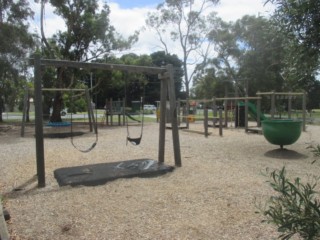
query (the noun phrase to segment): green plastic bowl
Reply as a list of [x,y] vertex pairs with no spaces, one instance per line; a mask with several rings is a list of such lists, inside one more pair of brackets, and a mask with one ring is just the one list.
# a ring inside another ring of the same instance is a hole
[[302,128],[302,121],[298,120],[286,119],[269,119],[262,121],[262,128],[263,134],[267,141],[272,144],[276,145],[280,145],[281,149],[285,145],[290,145],[296,142],[299,138],[301,134]]

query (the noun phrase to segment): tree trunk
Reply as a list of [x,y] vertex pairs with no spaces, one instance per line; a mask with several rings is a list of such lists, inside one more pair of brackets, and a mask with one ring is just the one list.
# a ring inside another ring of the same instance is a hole
[[62,93],[58,91],[59,92],[56,92],[52,108],[52,113],[50,117],[50,121],[53,122],[62,122],[61,114],[62,104]]
[[30,113],[30,99],[28,96],[27,103],[27,107],[25,115],[26,113],[26,122],[30,122],[29,111]]

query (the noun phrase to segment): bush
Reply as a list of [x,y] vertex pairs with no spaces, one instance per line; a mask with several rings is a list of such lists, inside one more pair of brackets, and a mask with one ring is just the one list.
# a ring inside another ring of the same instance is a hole
[[277,196],[272,196],[267,203],[267,209],[262,211],[263,214],[267,219],[263,221],[274,224],[278,227],[278,232],[280,232],[279,238],[284,240],[289,239],[294,235],[299,235],[304,239],[308,239],[308,240],[320,238],[320,202],[316,198],[317,192],[314,190],[319,179],[315,179],[314,183],[310,184],[311,183],[302,184],[299,178],[295,178],[293,182],[286,177],[286,171],[284,166],[281,170],[272,171],[269,175],[270,180],[268,181],[271,187],[277,192]]
[[[311,149],[311,151],[315,157],[320,157],[320,145],[314,146],[315,145],[311,145],[307,148]],[[313,164],[315,162],[314,160]]]

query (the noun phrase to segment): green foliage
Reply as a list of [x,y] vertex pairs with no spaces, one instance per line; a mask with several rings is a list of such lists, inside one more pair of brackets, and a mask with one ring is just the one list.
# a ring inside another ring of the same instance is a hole
[[318,78],[320,55],[320,26],[319,22],[320,2],[319,0],[298,1],[294,0],[268,0],[265,2],[270,2],[276,5],[276,9],[272,17],[274,24],[280,28],[286,39],[289,40],[285,48],[287,52],[285,59],[283,59],[283,74],[284,78],[290,80],[289,86],[298,87],[302,88],[308,93],[310,100],[308,104],[309,109],[317,107],[320,100],[320,88]]
[[317,185],[318,179],[315,179],[314,183],[307,183],[305,184],[301,182],[300,178],[295,178],[293,182],[287,177],[285,167],[280,170],[276,170],[271,172],[267,171],[270,180],[268,181],[270,185],[277,194],[269,199],[267,209],[263,210],[263,215],[267,218],[265,221],[276,225],[280,233],[279,238],[284,240],[288,239],[297,234],[304,239],[312,240],[320,236],[320,203],[316,196],[318,194],[315,190]]
[[300,1],[292,0],[269,0],[265,2],[270,2],[276,5],[276,10],[274,16],[283,29],[289,33],[291,37],[296,38],[304,45],[308,48],[313,49],[319,53],[320,53],[320,27],[319,22],[320,2],[317,0]]
[[22,90],[26,82],[27,66],[25,59],[35,43],[33,37],[28,31],[28,27],[27,19],[33,15],[33,13],[29,7],[28,1],[24,0],[15,1],[11,0],[7,1],[0,1],[0,77],[0,123],[2,120],[2,115],[4,104],[9,106],[9,110],[13,110],[14,105],[20,100]]
[[[319,158],[320,156],[320,145],[318,144],[317,146],[311,145],[306,148],[311,149],[312,154],[313,152],[314,157]],[[313,161],[312,164],[317,161],[317,159]]]
[[[279,29],[268,19],[261,17],[249,16],[245,16],[234,23],[227,23],[218,18],[212,18],[215,28],[210,31],[209,38],[215,45],[215,49],[217,53],[216,57],[210,59],[208,67],[213,69],[205,73],[215,81],[222,82],[227,86],[232,84],[231,92],[238,92],[239,96],[243,96],[247,94],[252,97],[258,91],[265,91],[270,90],[281,91],[285,90],[284,88],[283,79],[280,74],[284,52],[284,47],[286,44],[286,39],[279,33]],[[220,85],[214,85],[211,91],[214,92]]]
[[[130,48],[132,44],[136,42],[138,38],[138,33],[136,32],[126,40],[118,34],[115,29],[110,23],[109,17],[110,13],[110,9],[107,4],[99,7],[99,1],[95,0],[70,1],[66,0],[51,0],[49,1],[41,1],[42,7],[44,3],[49,4],[54,8],[54,13],[63,19],[67,28],[66,31],[59,31],[54,34],[51,39],[46,39],[43,34],[42,37],[44,44],[43,49],[44,57],[55,58],[67,60],[88,62],[111,55],[113,51],[119,51]],[[57,68],[55,75],[47,74],[46,83],[47,87],[64,88],[74,88],[90,74],[79,69],[73,69]],[[63,105],[61,92],[58,91],[54,96],[52,121],[57,122],[61,121],[60,110]],[[97,88],[99,81],[96,77],[93,87]]]

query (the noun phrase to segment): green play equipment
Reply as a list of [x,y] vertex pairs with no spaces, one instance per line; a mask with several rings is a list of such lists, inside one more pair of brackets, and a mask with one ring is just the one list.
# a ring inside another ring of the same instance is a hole
[[301,134],[302,128],[302,121],[298,120],[286,119],[267,119],[262,121],[262,128],[263,134],[267,141],[272,144],[276,145],[280,145],[280,147],[282,150],[284,145],[290,145],[296,142],[299,138]]
[[[258,114],[261,122],[262,121],[267,119],[267,118],[264,114],[256,108],[256,105],[250,102],[247,102],[248,106],[248,110],[251,117],[255,119],[257,122],[258,118]],[[241,101],[239,103],[238,101],[238,106],[244,108],[246,103]],[[258,112],[258,110],[259,111],[259,115]]]

